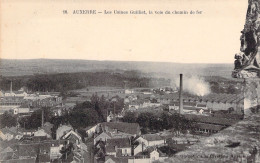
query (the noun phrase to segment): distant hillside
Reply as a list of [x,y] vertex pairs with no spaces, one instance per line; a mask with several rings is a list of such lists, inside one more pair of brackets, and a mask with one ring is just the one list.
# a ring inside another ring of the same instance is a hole
[[104,61],[82,60],[66,60],[44,59],[18,60],[1,59],[0,62],[0,74],[3,76],[18,76],[38,74],[68,73],[77,72],[90,72],[103,71],[114,71],[114,72],[122,70],[136,70],[153,75],[160,77],[169,77],[180,73],[207,76],[219,76],[227,78],[231,78],[231,72],[233,69],[233,64],[189,64],[175,63],[153,62],[138,62],[116,61]]

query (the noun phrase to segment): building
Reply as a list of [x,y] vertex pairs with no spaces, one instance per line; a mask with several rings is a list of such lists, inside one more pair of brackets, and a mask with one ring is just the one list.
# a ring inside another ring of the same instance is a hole
[[103,132],[101,133],[97,136],[94,138],[94,144],[95,144],[100,141],[106,142],[107,140],[112,138],[112,135],[111,134],[106,132]]
[[10,128],[2,128],[0,131],[0,138],[4,141],[9,141],[15,138],[16,133],[15,132],[10,130]]
[[165,144],[165,142],[164,138],[156,134],[144,134],[146,135],[142,135],[138,138],[137,138],[136,142],[137,141],[140,143],[138,144],[143,144],[145,148],[149,147],[150,146],[156,146]]
[[113,113],[111,111],[110,113],[107,117],[107,122],[111,122],[116,121],[116,119],[115,115],[111,114]]
[[68,142],[71,143],[72,143],[77,146],[81,143],[79,142],[82,142],[82,139],[80,134],[72,130],[70,130],[70,131],[66,133],[66,134],[61,137],[61,139],[66,140],[70,141]]
[[71,130],[73,130],[73,128],[69,125],[61,125],[56,131],[56,140],[58,140],[68,132]]
[[132,149],[131,142],[129,138],[115,138],[117,139],[111,138],[113,139],[108,139],[106,143],[106,154],[108,155],[112,155],[116,157],[129,156],[133,155],[132,154]]
[[164,162],[163,160],[169,157],[166,156],[166,154],[162,153],[157,147],[149,147],[151,148],[147,148],[144,152],[139,153],[139,156],[135,156],[134,158],[130,158],[128,159],[128,163],[151,163],[155,161]]
[[134,93],[134,90],[127,89],[123,92],[126,94],[130,94]]
[[105,132],[109,133],[114,134],[114,136],[122,134],[122,135],[126,134],[124,135],[135,136],[133,137],[140,135],[141,133],[140,127],[138,123],[133,123],[117,122],[103,122],[105,123],[100,123],[100,126],[103,132]]
[[33,134],[35,135],[33,136],[40,137],[44,137],[51,138],[51,134],[46,131],[45,129],[41,128]]
[[120,158],[112,156],[105,156],[105,163],[128,163],[128,158],[126,157],[122,157]]
[[143,108],[143,102],[141,100],[137,100],[135,101],[131,101],[128,106],[129,106],[129,110],[132,111],[134,111],[140,109],[142,106]]
[[18,132],[24,136],[30,136],[34,135],[34,133],[38,130],[32,129],[30,129],[18,128]]
[[87,137],[91,137],[95,134],[94,133],[99,132],[97,131],[98,125],[94,125],[96,126],[90,126],[85,128],[87,136]]
[[18,108],[14,108],[13,110],[13,114],[17,115],[17,114],[25,116],[28,115],[30,115],[31,111],[30,113],[30,109],[29,106],[23,105],[19,106]]

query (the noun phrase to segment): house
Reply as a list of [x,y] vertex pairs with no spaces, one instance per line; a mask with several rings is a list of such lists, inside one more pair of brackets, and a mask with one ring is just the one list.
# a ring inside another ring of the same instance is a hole
[[47,131],[42,128],[41,128],[33,134],[35,135],[33,136],[40,137],[45,137],[46,135],[47,138],[51,138],[51,136]]
[[17,144],[16,149],[16,150],[19,154],[19,158],[37,158],[38,161],[36,162],[43,162],[48,163],[55,159],[60,158],[62,154],[60,152],[65,142],[61,140],[40,140],[36,141],[27,141]]
[[155,150],[151,152],[150,155],[150,160],[154,161],[159,159],[159,152],[156,150]]
[[106,132],[102,132],[102,133],[95,137],[94,140],[94,144],[95,144],[99,141],[101,141],[106,142],[107,140],[112,138],[112,135]]
[[13,114],[18,115],[16,114],[23,115],[29,115],[30,113],[30,108],[27,106],[22,105],[22,106],[19,107],[14,109],[13,112]]
[[131,144],[131,142],[129,138],[115,138],[117,139],[111,138],[113,139],[108,139],[106,143],[106,154],[109,155],[114,155],[115,157],[130,156],[132,155]]
[[216,133],[225,128],[225,127],[221,125],[217,125],[204,123],[197,123],[196,126],[197,132],[204,133],[208,133],[208,134],[212,133]]
[[[19,153],[19,157],[20,159],[23,158],[34,158],[34,157],[36,158],[38,153],[40,152],[40,147],[39,148],[40,143],[30,143],[22,144],[22,143],[18,145],[17,148],[17,152]],[[44,151],[42,150],[41,150],[42,153]]]
[[105,156],[105,163],[128,163],[128,158],[126,157],[120,157],[120,158],[112,156]]
[[4,94],[5,97],[26,97],[27,95],[27,93],[26,92],[21,90],[22,91],[6,91]]
[[53,141],[55,142],[51,143],[50,150],[50,159],[52,160],[60,158],[62,154],[60,152],[63,146],[63,145],[56,141],[57,142]]
[[13,157],[15,153],[14,154],[14,149],[9,146],[6,147],[0,150],[0,158],[1,162],[4,162],[6,160],[13,158]]
[[111,111],[110,113],[107,117],[107,122],[110,122],[115,121],[115,117],[112,113]]
[[47,138],[51,138],[52,136],[52,131],[51,130],[53,126],[54,125],[49,122],[46,122],[42,127],[38,129],[39,130],[35,132],[34,135],[35,136],[46,136]]
[[14,138],[16,134],[16,133],[12,131],[8,128],[4,128],[0,129],[0,138],[5,141],[9,141],[13,139],[14,139]]
[[18,131],[18,133],[22,134],[24,136],[30,136],[34,135],[34,133],[38,130],[33,129],[29,129],[19,128]]
[[130,94],[134,93],[134,90],[132,90],[126,89],[124,93],[126,94]]
[[93,133],[99,132],[97,130],[99,123],[98,125],[92,126],[87,127],[85,128],[87,136],[90,137],[91,137],[95,134]]
[[104,122],[100,124],[100,126],[103,132],[112,133],[110,134],[114,133],[115,135],[118,134],[123,134],[131,136],[135,136],[134,137],[141,134],[140,127],[138,123],[134,123],[118,122]]
[[143,143],[145,147],[154,146],[162,145],[166,143],[165,142],[164,138],[156,134],[146,134],[141,136],[135,141],[137,141],[141,144]]
[[117,146],[108,145],[110,146],[106,146],[105,151],[107,156],[108,155],[116,157],[116,152],[117,154],[116,147]]
[[2,111],[2,109],[5,110],[11,110],[9,109],[13,110],[15,108],[19,108],[17,107],[21,106],[21,105],[23,101],[23,97],[2,97],[0,100],[0,106]]
[[56,140],[58,140],[68,132],[73,129],[70,125],[61,125],[56,131]]
[[68,142],[71,142],[76,145],[79,146],[80,142],[82,142],[82,139],[80,134],[72,130],[70,130],[70,131],[66,133],[66,134],[61,137],[61,139],[65,140],[65,139],[70,141]]
[[143,103],[140,101],[133,101],[129,103],[129,110],[133,110],[133,111],[137,110],[143,106]]
[[149,147],[151,148],[147,148],[144,152],[139,153],[139,156],[135,156],[135,158],[130,158],[128,159],[128,163],[151,163],[155,161],[164,162],[164,159],[169,158],[165,155],[167,154],[162,153],[158,148],[154,147]]
[[133,153],[134,151],[133,155],[137,155],[138,153],[142,152],[147,148],[143,145],[145,144],[141,142],[141,143],[137,141],[132,142],[134,143],[133,146]]
[[4,149],[2,151],[1,149],[1,153],[13,153],[15,151],[10,147],[9,146]]

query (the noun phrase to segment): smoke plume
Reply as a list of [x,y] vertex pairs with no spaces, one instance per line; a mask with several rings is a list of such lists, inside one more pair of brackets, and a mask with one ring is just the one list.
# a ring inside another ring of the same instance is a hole
[[[191,94],[199,96],[204,96],[210,93],[211,92],[210,87],[210,86],[203,78],[196,76],[189,76],[191,77],[184,76],[183,79],[183,90],[190,93]],[[179,77],[176,77],[174,81],[176,87],[179,88]]]

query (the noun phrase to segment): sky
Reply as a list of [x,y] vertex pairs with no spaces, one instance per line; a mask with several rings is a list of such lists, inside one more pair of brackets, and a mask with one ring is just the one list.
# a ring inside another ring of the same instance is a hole
[[[105,1],[101,0],[90,1],[76,0],[40,0],[36,1],[30,0],[1,0],[1,31],[0,58],[7,59],[35,59],[39,58],[52,59],[75,59],[98,60],[139,61],[169,62],[190,63],[233,63],[235,53],[238,53],[240,48],[240,33],[243,28],[245,22],[247,6],[247,0],[166,0],[134,0],[130,1],[110,0]],[[100,14],[93,15],[81,14],[72,14],[73,10],[95,10],[103,12],[106,10],[115,10],[128,11],[132,10],[161,11],[197,11],[202,11],[202,14],[196,14],[180,15],[172,14],[168,15],[164,14],[160,15],[155,14],[139,15],[134,14],[122,15],[114,14],[110,15]],[[67,10],[69,14],[63,14],[63,10]]]

